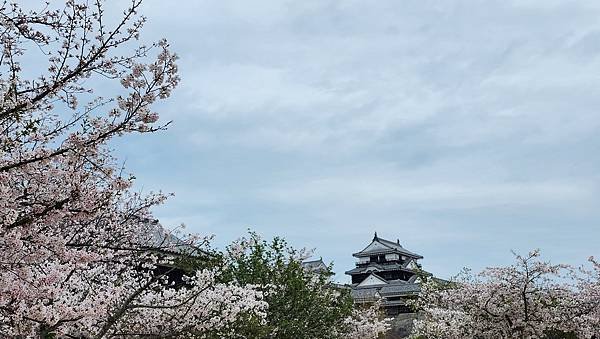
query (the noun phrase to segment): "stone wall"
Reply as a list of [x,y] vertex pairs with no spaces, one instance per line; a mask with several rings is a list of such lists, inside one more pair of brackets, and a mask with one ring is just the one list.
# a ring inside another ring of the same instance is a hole
[[417,313],[402,313],[395,316],[392,321],[391,326],[392,324],[392,329],[386,334],[385,339],[395,339],[406,338],[409,336],[412,329],[412,325],[413,321],[417,318]]

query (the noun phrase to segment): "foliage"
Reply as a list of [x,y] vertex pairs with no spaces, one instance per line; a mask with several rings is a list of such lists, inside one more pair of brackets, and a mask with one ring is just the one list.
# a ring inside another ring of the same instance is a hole
[[235,281],[242,285],[247,284],[257,285],[268,305],[265,322],[245,319],[238,324],[237,333],[246,337],[259,338],[374,338],[387,329],[386,324],[380,320],[379,306],[363,309],[353,308],[353,301],[348,289],[330,283],[331,267],[324,271],[312,272],[305,269],[302,265],[302,260],[306,258],[306,251],[293,249],[282,238],[276,237],[270,242],[263,240],[253,232],[248,239],[241,239],[228,248],[228,257],[232,259],[227,264],[224,280]]

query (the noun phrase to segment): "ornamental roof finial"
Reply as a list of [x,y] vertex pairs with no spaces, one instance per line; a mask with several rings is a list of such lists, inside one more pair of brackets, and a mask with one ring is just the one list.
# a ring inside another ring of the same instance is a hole
[[373,240],[378,240],[377,232],[375,231]]

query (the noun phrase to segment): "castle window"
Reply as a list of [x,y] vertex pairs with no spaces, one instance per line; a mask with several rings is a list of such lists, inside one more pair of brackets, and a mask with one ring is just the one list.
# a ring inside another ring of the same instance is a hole
[[388,261],[398,261],[399,259],[399,255],[395,253],[391,253],[393,254],[387,254],[385,255],[385,259]]

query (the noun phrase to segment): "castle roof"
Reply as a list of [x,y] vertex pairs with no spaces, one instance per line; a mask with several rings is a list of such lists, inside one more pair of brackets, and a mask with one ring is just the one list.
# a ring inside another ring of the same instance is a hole
[[351,293],[354,299],[358,301],[368,301],[377,299],[380,297],[389,297],[413,295],[419,293],[421,284],[419,283],[399,281],[389,281],[385,284],[361,286],[355,286],[351,289]]
[[139,219],[143,222],[146,229],[144,234],[140,234],[138,239],[136,239],[137,245],[145,249],[158,252],[176,255],[182,255],[197,256],[202,255],[213,256],[208,251],[192,244],[191,242],[180,238],[171,231],[163,227],[157,219]]
[[399,241],[394,242],[378,237],[376,231],[374,237],[372,241],[369,245],[359,252],[353,254],[354,257],[365,257],[373,255],[386,254],[391,254],[395,253],[417,259],[422,259],[422,256],[406,249],[400,245]]

